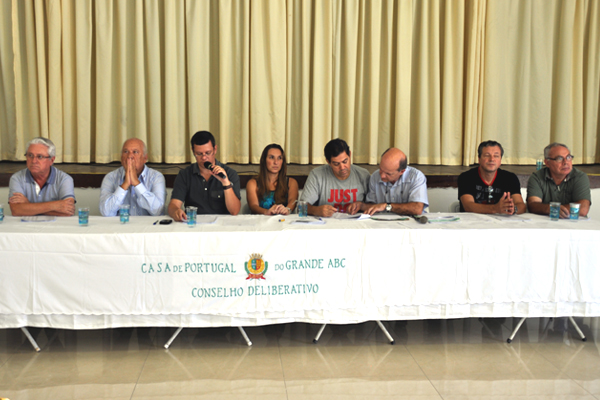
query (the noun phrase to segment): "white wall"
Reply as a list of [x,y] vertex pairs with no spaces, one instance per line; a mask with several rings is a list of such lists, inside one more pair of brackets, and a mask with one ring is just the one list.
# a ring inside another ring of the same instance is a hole
[[[458,200],[458,192],[456,188],[428,188],[429,206],[429,212],[449,212],[449,208],[452,203]],[[99,188],[75,188],[75,194],[78,206],[86,206],[90,207],[90,215],[100,215],[98,205],[100,190]],[[592,206],[589,214],[591,218],[600,220],[600,188],[591,190],[592,198]],[[8,205],[8,187],[0,187],[0,204],[3,204],[5,215],[11,215],[10,209]],[[247,206],[245,189],[242,189],[242,213],[249,213],[249,209]],[[172,189],[167,188],[167,205],[170,198]],[[521,188],[522,194],[526,200],[526,188]]]

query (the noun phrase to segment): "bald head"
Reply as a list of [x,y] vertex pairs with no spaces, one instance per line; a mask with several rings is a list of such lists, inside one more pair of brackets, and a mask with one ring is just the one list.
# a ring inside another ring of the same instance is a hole
[[405,154],[401,150],[397,148],[388,148],[382,155],[381,161],[380,165],[386,164],[386,168],[388,167],[391,169],[397,169],[399,172],[407,168],[407,158]]
[[403,174],[407,166],[407,157],[400,149],[394,148],[390,148],[382,154],[379,171],[382,181],[386,182],[395,183]]
[[141,140],[136,138],[132,138],[125,141],[122,148],[121,161],[123,167],[127,169],[130,164],[136,169],[138,177],[141,174],[147,161],[147,149],[144,142]]
[[147,157],[147,148],[145,144],[141,139],[135,138],[130,138],[125,141],[123,145],[123,149],[130,146],[135,147],[141,148],[143,151],[143,155]]

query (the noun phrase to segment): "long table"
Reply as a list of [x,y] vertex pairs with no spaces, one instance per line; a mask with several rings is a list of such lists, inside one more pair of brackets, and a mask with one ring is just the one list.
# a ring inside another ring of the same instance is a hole
[[458,222],[419,224],[414,221],[391,221],[326,219],[324,224],[297,223],[299,216],[220,216],[213,222],[191,228],[181,222],[168,225],[153,224],[159,217],[131,217],[129,224],[121,225],[118,218],[91,217],[88,227],[78,226],[77,217],[59,218],[51,222],[23,222],[17,217],[6,217],[0,228],[0,328],[31,326],[76,329],[93,329],[128,326],[174,326],[178,327],[251,326],[290,322],[331,323],[354,323],[372,320],[385,320],[514,316],[519,317],[600,316],[600,272],[597,247],[600,243],[600,221],[550,221],[547,217],[525,214],[524,219],[462,213]]

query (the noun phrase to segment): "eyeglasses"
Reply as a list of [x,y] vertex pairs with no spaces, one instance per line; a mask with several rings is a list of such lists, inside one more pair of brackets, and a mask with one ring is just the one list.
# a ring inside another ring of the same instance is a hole
[[194,153],[195,157],[201,158],[205,157],[209,157],[213,154],[213,150],[203,153]]
[[493,199],[494,188],[492,186],[488,186],[487,190],[488,192],[488,204],[494,204]]
[[38,159],[36,160],[41,161],[45,159],[49,159],[52,158],[51,156],[35,155],[31,153],[25,153],[25,156],[29,159],[33,160],[34,159]]
[[558,156],[554,158],[548,158],[546,159],[554,161],[560,163],[561,163],[566,160],[567,162],[571,162],[573,160],[574,156],[569,154],[566,157]]
[[137,150],[128,151],[130,150],[124,150],[123,149],[122,154],[128,154],[130,153],[134,155],[135,156],[140,155],[141,153],[141,151]]

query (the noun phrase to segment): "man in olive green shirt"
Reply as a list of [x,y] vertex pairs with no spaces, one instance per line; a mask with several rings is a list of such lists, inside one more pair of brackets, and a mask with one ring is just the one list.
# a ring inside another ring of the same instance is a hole
[[553,143],[544,148],[545,167],[533,173],[529,179],[527,193],[527,205],[530,212],[538,214],[548,215],[550,210],[549,202],[561,202],[560,218],[570,218],[569,203],[580,203],[580,216],[587,216],[591,203],[591,195],[589,179],[585,173],[574,168],[572,164],[573,157],[565,144]]

